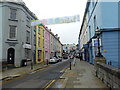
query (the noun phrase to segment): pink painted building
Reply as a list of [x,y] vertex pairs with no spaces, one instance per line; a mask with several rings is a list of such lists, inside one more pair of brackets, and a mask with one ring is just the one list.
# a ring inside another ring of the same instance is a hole
[[50,58],[50,30],[46,27],[44,25],[44,61],[47,62]]

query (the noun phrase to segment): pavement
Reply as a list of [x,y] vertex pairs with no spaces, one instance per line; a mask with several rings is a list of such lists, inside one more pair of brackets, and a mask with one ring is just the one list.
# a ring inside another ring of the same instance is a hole
[[95,76],[95,72],[94,72],[95,70],[94,65],[89,64],[89,63],[84,61],[80,61],[80,59],[74,59],[74,61],[72,65],[71,70],[69,69],[71,68],[66,69],[64,74],[62,75],[58,81],[56,81],[55,86],[54,84],[53,88],[108,88],[102,81]]
[[0,81],[3,80],[11,79],[12,78],[17,77],[21,75],[31,73],[29,72],[34,72],[36,70],[48,67],[49,65],[44,64],[44,62],[43,62],[39,64],[35,64],[34,63],[33,68],[32,70],[30,65],[28,66],[21,67],[17,68],[9,69],[2,72],[1,70],[0,74]]

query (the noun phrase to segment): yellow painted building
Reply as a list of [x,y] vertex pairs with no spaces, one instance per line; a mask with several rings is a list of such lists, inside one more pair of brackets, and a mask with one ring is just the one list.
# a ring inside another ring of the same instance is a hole
[[39,63],[44,62],[44,29],[41,23],[39,26],[36,26],[36,63]]

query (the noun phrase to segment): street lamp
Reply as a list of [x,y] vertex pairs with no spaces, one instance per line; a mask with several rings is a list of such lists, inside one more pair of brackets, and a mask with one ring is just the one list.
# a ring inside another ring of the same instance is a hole
[[100,28],[99,30],[98,26],[95,32],[95,33],[97,37],[98,45],[98,51],[96,56],[99,57],[103,57],[100,51],[100,37],[99,37],[101,33]]

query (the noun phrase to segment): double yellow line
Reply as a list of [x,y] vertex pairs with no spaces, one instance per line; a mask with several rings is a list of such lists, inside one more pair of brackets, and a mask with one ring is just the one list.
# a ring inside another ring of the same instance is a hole
[[[52,80],[51,82],[44,87],[44,90],[45,90],[51,86],[56,80]],[[69,68],[66,68],[62,70],[59,72],[64,72]]]
[[44,87],[44,90],[45,90],[51,86],[55,81],[56,80],[52,80],[51,82]]
[[64,72],[68,69],[70,68],[64,68],[64,69],[59,72]]

